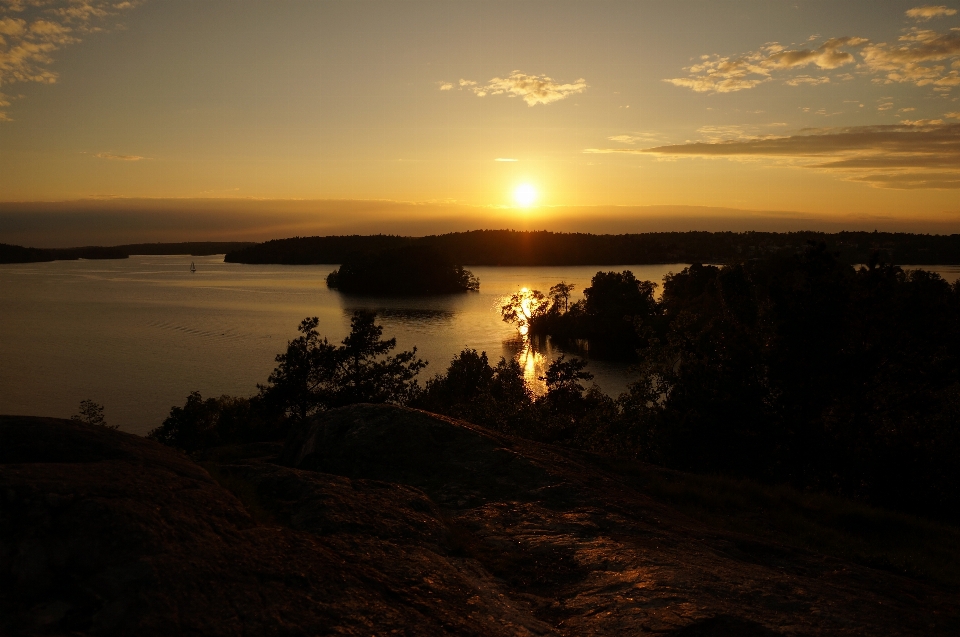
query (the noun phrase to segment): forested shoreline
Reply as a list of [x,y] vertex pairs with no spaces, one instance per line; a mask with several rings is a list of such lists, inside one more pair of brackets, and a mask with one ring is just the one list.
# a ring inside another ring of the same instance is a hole
[[229,263],[295,265],[340,264],[363,255],[408,248],[428,249],[455,256],[455,261],[466,266],[640,265],[666,263],[723,263],[737,259],[756,259],[782,252],[795,252],[810,242],[822,243],[845,264],[864,264],[873,252],[881,251],[888,262],[900,265],[960,265],[960,234],[940,235],[876,232],[842,232],[838,233],[806,232],[675,232],[605,235],[541,231],[478,230],[420,237],[392,235],[358,235],[295,237],[261,242],[197,242],[132,244],[46,249],[0,244],[0,263],[44,262],[57,260],[125,258],[131,254],[200,256],[223,253]]
[[112,246],[91,246],[43,249],[0,243],[0,263],[8,264],[17,263],[33,263],[85,259],[89,260],[110,259],[125,259],[132,255],[177,255],[206,256],[216,254],[223,254],[255,245],[251,242],[184,242],[180,243],[161,243],[127,244]]
[[384,339],[372,313],[355,312],[350,335],[336,346],[318,332],[318,319],[305,319],[258,395],[248,398],[190,396],[151,437],[196,454],[219,444],[282,438],[292,425],[332,408],[363,402],[402,404],[458,418],[510,434],[614,457],[624,457],[690,472],[744,478],[842,496],[901,511],[956,522],[960,508],[960,428],[960,282],[949,284],[937,274],[886,264],[877,253],[858,269],[844,263],[823,244],[811,244],[796,252],[718,266],[695,264],[665,278],[661,297],[653,295],[658,283],[639,280],[630,272],[597,272],[582,301],[570,302],[572,287],[560,281],[547,294],[525,289],[504,303],[502,317],[529,338],[581,339],[636,353],[636,382],[615,399],[593,384],[584,360],[562,356],[548,364],[545,374],[546,394],[534,396],[516,360],[490,361],[485,353],[465,348],[444,371],[420,384],[416,378],[426,364],[412,351],[391,354],[396,339]]
[[455,257],[456,262],[466,266],[636,265],[662,263],[723,263],[736,259],[756,259],[782,252],[797,252],[810,242],[822,243],[845,264],[866,263],[872,253],[880,251],[888,262],[897,264],[960,265],[960,234],[942,235],[872,232],[842,232],[838,233],[804,232],[781,233],[767,232],[676,232],[608,235],[500,230],[477,230],[421,237],[408,237],[392,235],[297,237],[268,241],[227,253],[224,261],[236,263],[304,265],[315,264],[340,264],[359,255],[412,247],[436,250]]

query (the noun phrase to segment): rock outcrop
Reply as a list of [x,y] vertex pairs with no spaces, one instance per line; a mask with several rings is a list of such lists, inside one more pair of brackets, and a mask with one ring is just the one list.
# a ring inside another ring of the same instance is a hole
[[277,457],[249,458],[270,449],[234,450],[232,459],[196,464],[186,456],[142,438],[62,420],[0,416],[0,634],[211,635],[619,635],[720,636],[957,634],[960,621],[957,592],[788,547],[708,529],[645,496],[619,477],[573,453],[501,435],[458,421],[398,407],[359,405],[325,413],[298,430]]

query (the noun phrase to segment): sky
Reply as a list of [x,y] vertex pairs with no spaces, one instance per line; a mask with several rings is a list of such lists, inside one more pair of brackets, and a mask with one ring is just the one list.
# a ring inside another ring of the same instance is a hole
[[913,1],[709,0],[516,0],[254,1],[238,0],[0,0],[0,241],[46,246],[158,240],[265,239],[298,234],[373,232],[420,234],[485,227],[613,232],[656,230],[879,229],[945,233],[960,232],[960,4],[924,5]]

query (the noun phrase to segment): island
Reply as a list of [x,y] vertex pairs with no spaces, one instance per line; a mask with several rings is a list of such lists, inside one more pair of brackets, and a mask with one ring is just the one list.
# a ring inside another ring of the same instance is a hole
[[479,281],[471,272],[456,264],[443,252],[428,247],[405,246],[399,248],[353,255],[344,261],[339,268],[328,275],[326,281],[329,288],[352,294],[377,294],[400,295],[423,294],[447,294],[479,290]]

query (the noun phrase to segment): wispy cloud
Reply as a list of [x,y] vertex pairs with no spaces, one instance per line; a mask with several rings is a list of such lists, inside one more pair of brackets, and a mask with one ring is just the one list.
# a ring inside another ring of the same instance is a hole
[[493,161],[498,162],[518,162],[519,160],[515,158],[497,158]]
[[[874,81],[881,84],[910,83],[920,86],[930,86],[937,92],[947,92],[960,84],[960,26],[945,32],[916,27],[905,29],[895,43],[873,43],[862,37],[831,38],[815,49],[786,50],[777,43],[768,44],[760,49],[735,57],[724,57],[717,55],[702,55],[699,63],[686,68],[689,77],[665,79],[669,83],[699,92],[728,93],[752,88],[775,79],[777,74],[809,66],[829,71],[857,62],[854,53],[847,49],[857,49],[862,62],[856,67],[860,74],[872,76]],[[813,76],[804,74],[785,78],[784,83],[791,86],[827,84],[832,81],[830,75]],[[918,7],[916,16],[954,15],[957,11],[941,7]],[[838,80],[849,80],[855,78],[850,73],[835,75]]]
[[[774,72],[794,70],[810,66],[831,70],[855,62],[855,57],[845,49],[863,46],[868,40],[858,37],[830,38],[818,47],[789,50],[775,42],[766,45],[760,49],[737,56],[703,55],[698,63],[686,68],[689,77],[665,79],[666,82],[698,92],[726,93],[749,89],[773,79]],[[794,85],[805,83],[825,83],[817,78],[806,80],[790,78]]]
[[[936,87],[947,88],[960,85],[960,29],[953,29],[945,33],[913,27],[899,37],[897,44],[871,44],[863,49],[863,62],[868,69],[882,75],[877,80],[886,83],[913,83],[919,86],[932,85]],[[946,62],[950,62],[951,69],[947,70]]]
[[830,78],[826,76],[814,77],[807,75],[801,75],[785,81],[785,84],[791,86],[812,85],[816,86],[817,85],[828,83],[830,82]]
[[93,155],[93,157],[103,159],[121,161],[139,161],[145,159],[145,157],[133,155],[123,155],[106,152],[101,152]]
[[741,158],[770,158],[807,168],[830,172],[848,180],[863,182],[880,188],[917,189],[960,189],[960,124],[944,124],[942,120],[916,120],[893,125],[867,126],[808,130],[789,136],[769,136],[752,139],[728,140],[688,143],[641,149],[620,148],[584,150],[589,153],[614,153],[645,154],[664,157]]
[[[54,60],[52,54],[65,46],[81,42],[82,36],[102,29],[101,23],[105,20],[135,6],[137,2],[117,2],[109,0],[1,0],[0,5],[0,86],[21,82],[56,83],[58,76],[50,67]],[[0,95],[0,107],[10,106],[8,96]],[[0,110],[0,121],[10,120],[8,113]]]
[[928,21],[932,18],[955,15],[957,11],[942,5],[924,5],[907,10],[906,13],[908,17],[918,21]]
[[[460,79],[458,83],[460,90],[467,90],[480,97],[491,95],[506,95],[523,99],[530,107],[539,104],[547,104],[564,99],[572,95],[584,92],[588,86],[585,80],[581,78],[569,83],[560,83],[545,75],[529,75],[516,70],[504,78],[495,77],[485,84],[481,84],[476,81]],[[452,83],[440,82],[440,90],[449,90],[453,88]]]
[[637,141],[641,141],[645,138],[639,136],[633,135],[620,135],[612,136],[608,137],[609,140],[621,143],[634,145]]

